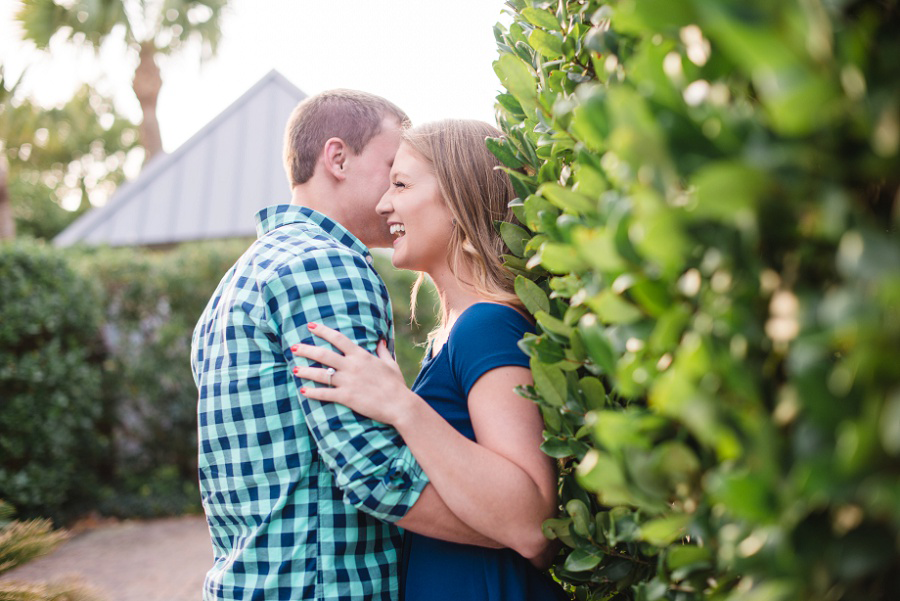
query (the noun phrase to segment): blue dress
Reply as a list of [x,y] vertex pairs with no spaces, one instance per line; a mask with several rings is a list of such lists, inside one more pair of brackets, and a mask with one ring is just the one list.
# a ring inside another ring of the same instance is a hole
[[[554,601],[566,599],[560,587],[548,576],[535,569],[526,559],[510,549],[490,549],[441,541],[407,531],[404,536],[400,578],[401,601]],[[489,370],[503,366],[529,366],[528,358],[516,345],[525,333],[535,331],[530,322],[514,309],[496,303],[477,303],[464,311],[456,321],[445,344],[435,355],[426,357],[412,389],[462,434],[473,441],[475,437],[467,406],[468,393],[479,378]]]

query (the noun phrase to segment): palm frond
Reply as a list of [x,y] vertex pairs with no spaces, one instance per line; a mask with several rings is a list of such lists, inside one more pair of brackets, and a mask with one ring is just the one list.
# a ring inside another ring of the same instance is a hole
[[38,48],[46,50],[49,46],[51,39],[58,35],[66,39],[76,39],[76,34],[80,34],[86,42],[97,49],[111,32],[119,25],[125,26],[127,36],[130,31],[130,25],[126,16],[122,0],[78,0],[65,6],[58,4],[53,0],[22,0],[22,5],[16,16],[22,25],[26,39],[34,41]]
[[10,581],[0,582],[0,601],[101,601],[102,597],[91,589],[77,582],[66,581],[48,584],[39,584]]
[[32,559],[49,552],[69,536],[64,531],[54,531],[50,520],[40,519],[22,522],[13,521],[0,528],[0,574]]

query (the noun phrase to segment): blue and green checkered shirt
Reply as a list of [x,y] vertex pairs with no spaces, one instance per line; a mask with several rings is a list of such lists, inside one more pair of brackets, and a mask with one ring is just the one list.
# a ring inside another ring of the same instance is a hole
[[428,481],[395,429],[359,416],[343,406],[311,400],[299,395],[299,383],[290,371],[296,362],[289,348],[297,342],[327,344],[308,333],[308,322],[325,323],[374,352],[378,339],[387,339],[393,349],[391,306],[386,287],[371,265],[371,256],[365,246],[341,225],[311,209],[286,204],[263,209],[257,216],[258,239],[225,275],[195,328],[192,349],[192,367],[198,388],[199,472],[201,492],[213,543],[215,563],[205,579],[203,600],[390,600],[398,598],[397,565],[401,531],[391,524],[405,515]]

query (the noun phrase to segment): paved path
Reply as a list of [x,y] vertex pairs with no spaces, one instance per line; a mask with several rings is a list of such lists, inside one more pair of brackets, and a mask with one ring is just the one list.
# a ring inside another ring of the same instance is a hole
[[32,561],[3,575],[1,579],[38,583],[55,581],[67,576],[71,576],[92,587],[108,601],[196,601],[200,600],[204,575],[212,564],[212,549],[204,517],[188,516],[147,521],[126,521],[97,527],[75,535],[49,555]]

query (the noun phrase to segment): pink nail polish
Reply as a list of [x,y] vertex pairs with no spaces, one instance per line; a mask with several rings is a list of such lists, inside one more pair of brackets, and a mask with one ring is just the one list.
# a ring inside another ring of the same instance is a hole
[[305,395],[306,393],[306,389],[304,388],[300,388],[300,393]]
[[308,329],[312,330],[316,328],[317,326],[317,324],[315,323],[309,323],[308,325]]
[[290,347],[290,350],[293,352],[297,352],[299,349],[299,345],[295,344]]
[[292,370],[295,375],[297,375],[299,371],[299,367],[294,367],[293,370]]

